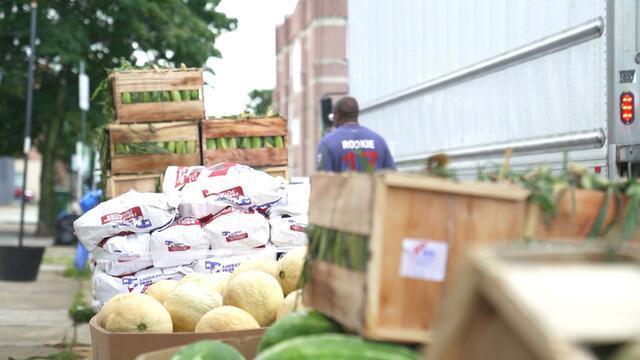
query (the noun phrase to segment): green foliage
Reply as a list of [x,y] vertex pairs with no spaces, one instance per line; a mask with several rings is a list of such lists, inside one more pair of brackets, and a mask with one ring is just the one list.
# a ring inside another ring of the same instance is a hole
[[257,115],[267,115],[271,112],[272,104],[272,96],[273,90],[269,89],[264,89],[260,90],[256,89],[251,91],[248,95],[250,100],[246,107],[245,111],[252,114]]
[[96,311],[84,302],[82,291],[78,291],[74,296],[74,300],[69,309],[68,308],[68,313],[71,318],[76,324],[81,323],[88,323],[92,317],[96,315]]
[[[50,227],[55,219],[53,200],[54,171],[53,162],[58,159],[67,162],[80,135],[80,113],[78,107],[78,65],[81,60],[86,61],[86,70],[94,87],[103,85],[102,81],[107,75],[105,70],[120,66],[125,60],[165,65],[185,64],[191,67],[201,66],[210,57],[219,57],[220,53],[215,47],[215,40],[224,31],[234,30],[238,22],[215,10],[221,0],[165,0],[161,1],[143,0],[112,1],[93,0],[89,1],[56,1],[40,2],[37,16],[38,38],[36,67],[34,81],[34,104],[32,138],[43,156],[40,214],[41,224]],[[0,47],[3,51],[0,58],[0,133],[13,135],[0,137],[0,155],[17,155],[21,152],[26,93],[27,54],[29,37],[30,2],[26,0],[0,2]],[[102,132],[98,129],[111,119],[94,104],[87,117],[87,141],[98,148]]]

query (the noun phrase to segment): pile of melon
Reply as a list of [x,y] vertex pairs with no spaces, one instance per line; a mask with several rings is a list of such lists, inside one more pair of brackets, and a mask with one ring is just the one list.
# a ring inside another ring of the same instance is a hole
[[291,312],[302,309],[301,290],[297,290],[306,253],[306,248],[298,248],[287,253],[278,261],[270,259],[256,259],[245,262],[232,273],[203,274],[195,273],[187,275],[180,280],[164,280],[154,283],[142,294],[121,294],[110,299],[96,316],[97,323],[109,332],[211,332],[255,329],[269,326],[276,320]]

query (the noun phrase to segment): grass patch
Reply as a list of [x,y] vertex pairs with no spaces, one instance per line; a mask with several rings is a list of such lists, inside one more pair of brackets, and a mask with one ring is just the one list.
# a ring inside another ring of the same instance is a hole
[[90,320],[96,313],[94,309],[84,301],[83,294],[82,290],[78,290],[74,296],[74,299],[68,311],[69,315],[75,324],[88,323]]
[[[66,349],[62,351],[45,356],[40,356],[30,357],[23,360],[76,360],[85,359],[82,355],[75,352],[69,349]],[[17,359],[10,357],[9,356],[8,360],[17,360]]]

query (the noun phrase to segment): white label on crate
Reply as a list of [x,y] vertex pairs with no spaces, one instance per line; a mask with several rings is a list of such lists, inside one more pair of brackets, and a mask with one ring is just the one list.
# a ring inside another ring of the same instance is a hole
[[417,239],[405,238],[402,242],[402,255],[400,267],[400,273],[401,277],[422,280],[443,282],[445,280],[448,252],[448,244],[441,241],[429,241]]

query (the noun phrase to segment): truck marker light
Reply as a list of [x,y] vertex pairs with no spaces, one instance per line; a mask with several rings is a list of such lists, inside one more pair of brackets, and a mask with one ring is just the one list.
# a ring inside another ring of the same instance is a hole
[[620,119],[623,124],[628,125],[632,123],[634,119],[634,97],[633,93],[629,92],[623,92],[620,97]]

